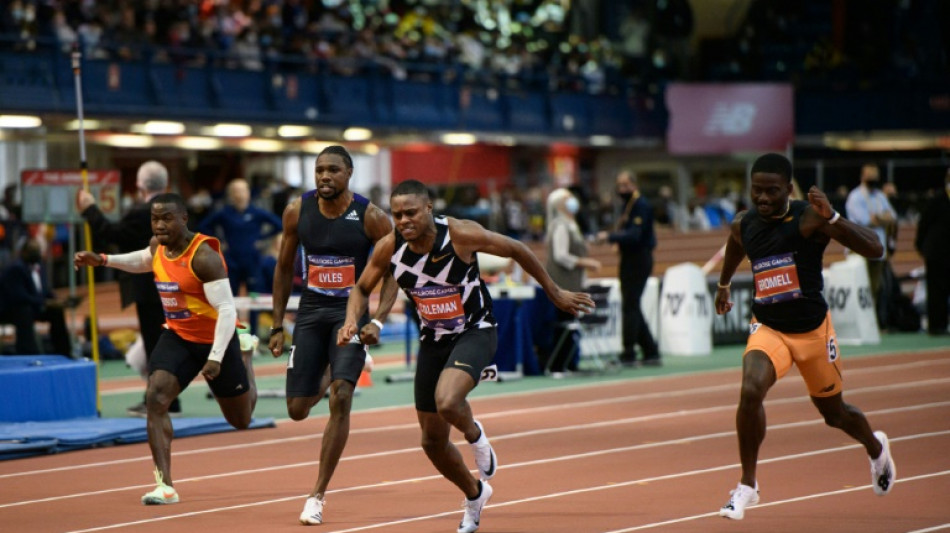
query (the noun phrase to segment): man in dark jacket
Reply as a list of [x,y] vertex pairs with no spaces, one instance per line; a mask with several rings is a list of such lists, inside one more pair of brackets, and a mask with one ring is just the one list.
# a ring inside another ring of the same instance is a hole
[[4,270],[0,278],[0,321],[14,325],[16,332],[16,351],[18,355],[33,355],[42,354],[35,331],[35,322],[48,322],[50,326],[50,334],[53,352],[66,356],[71,356],[71,343],[65,320],[63,303],[55,300],[42,267],[42,254],[40,245],[34,238],[25,242],[20,252],[20,257]]
[[950,168],[946,174],[944,190],[938,191],[934,198],[930,200],[919,221],[915,243],[916,249],[925,259],[928,327],[928,333],[932,335],[948,335],[948,298],[950,298],[950,240]]
[[[152,236],[150,207],[148,203],[151,198],[166,191],[168,184],[168,171],[160,162],[148,161],[139,166],[136,182],[139,202],[133,205],[118,222],[110,222],[96,204],[95,199],[90,193],[80,189],[77,199],[78,209],[91,228],[95,250],[103,251],[112,246],[118,253],[128,253],[148,247]],[[140,274],[129,274],[121,271],[118,276],[122,308],[135,303],[139,327],[148,360],[160,336],[165,319],[162,304],[151,272]],[[145,401],[128,409],[129,415],[142,417],[146,416]],[[170,408],[171,413],[180,413],[181,409],[177,398]]]
[[[643,315],[640,303],[646,284],[653,271],[653,251],[657,243],[654,228],[653,210],[647,199],[641,196],[635,175],[624,170],[617,175],[616,190],[623,203],[623,210],[613,232],[601,231],[598,235],[599,240],[617,244],[620,254],[619,272],[622,304],[622,333],[624,350],[620,360],[627,366],[645,365],[650,366],[660,366],[661,362],[658,348]],[[636,345],[642,350],[642,361],[636,361]]]

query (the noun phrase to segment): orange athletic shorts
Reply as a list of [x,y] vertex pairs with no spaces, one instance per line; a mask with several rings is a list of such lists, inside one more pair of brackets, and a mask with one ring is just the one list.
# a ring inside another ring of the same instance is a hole
[[774,366],[777,380],[781,378],[789,371],[793,363],[797,365],[812,397],[828,397],[842,392],[841,359],[835,332],[829,312],[820,326],[812,331],[804,333],[782,333],[752,319],[745,354],[757,349],[767,354]]

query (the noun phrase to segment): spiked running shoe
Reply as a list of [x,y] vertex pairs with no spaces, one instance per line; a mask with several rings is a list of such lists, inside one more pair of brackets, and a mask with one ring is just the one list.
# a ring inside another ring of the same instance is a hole
[[873,434],[882,443],[882,451],[880,456],[876,459],[870,459],[872,480],[872,487],[875,494],[881,496],[888,494],[893,487],[896,477],[896,468],[890,451],[889,440],[886,434],[882,431],[878,431]]
[[179,498],[178,493],[173,487],[166,485],[163,481],[162,472],[155,468],[154,474],[157,487],[151,491],[142,496],[141,500],[144,505],[161,505],[179,503]]
[[480,523],[480,516],[483,509],[491,497],[493,492],[492,488],[485,480],[479,482],[481,485],[481,493],[479,497],[474,500],[464,499],[463,504],[464,514],[458,528],[458,533],[472,533],[478,530]]
[[322,514],[325,503],[325,499],[318,499],[315,495],[307,498],[304,509],[300,515],[299,518],[300,523],[304,525],[317,525],[322,524]]
[[472,448],[481,479],[484,480],[489,480],[495,475],[497,468],[497,460],[496,455],[486,435],[482,424],[476,420],[475,423],[478,427],[480,431],[480,435],[477,441],[470,443]]
[[719,516],[741,521],[744,517],[745,508],[759,503],[759,489],[758,484],[753,488],[743,484],[740,482],[735,490],[730,491],[730,500],[719,511]]

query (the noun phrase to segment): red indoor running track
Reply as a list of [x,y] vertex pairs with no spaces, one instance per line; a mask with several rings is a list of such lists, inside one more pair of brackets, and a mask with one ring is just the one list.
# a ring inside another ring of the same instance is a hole
[[[592,383],[573,380],[558,389],[474,399],[472,405],[498,452],[500,469],[492,482],[495,494],[482,516],[481,532],[555,532],[700,531],[877,532],[950,530],[950,349],[858,358],[845,361],[845,399],[865,411],[873,427],[890,434],[899,479],[890,496],[876,497],[870,487],[869,464],[863,449],[843,433],[825,426],[807,397],[804,385],[794,371],[774,387],[767,401],[768,433],[760,455],[759,480],[763,500],[740,523],[719,518],[717,511],[739,479],[734,421],[740,374],[738,369],[638,380]],[[198,531],[205,533],[247,531],[302,531],[296,519],[316,476],[319,439],[325,416],[301,423],[281,422],[276,429],[218,434],[173,441],[173,472],[182,503],[148,508],[138,500],[152,485],[149,453],[146,443],[0,462],[0,531],[50,532],[134,531],[139,532]],[[461,516],[461,494],[435,471],[418,446],[419,432],[411,407],[353,413],[350,441],[332,482],[320,532],[375,531],[425,533],[454,533]],[[468,465],[473,466],[470,449],[462,447]]]

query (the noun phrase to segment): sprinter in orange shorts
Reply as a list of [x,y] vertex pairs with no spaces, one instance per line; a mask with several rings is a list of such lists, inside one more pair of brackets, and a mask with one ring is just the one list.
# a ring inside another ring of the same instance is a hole
[[896,474],[886,434],[873,431],[861,410],[843,401],[840,356],[828,306],[823,297],[822,259],[825,248],[832,238],[868,259],[882,257],[884,250],[872,230],[851,223],[833,210],[825,194],[814,186],[809,190],[807,201],[792,201],[792,164],[780,154],[766,154],[756,160],[751,170],[751,202],[755,209],[738,213],[732,223],[715,300],[717,314],[731,311],[730,281],[741,261],[747,256],[751,262],[755,287],[752,322],[743,361],[743,378],[736,420],[743,477],[720,512],[721,516],[741,521],[746,507],[759,503],[759,493],[756,474],[758,452],[765,435],[766,423],[763,401],[772,385],[796,363],[807,385],[812,401],[829,426],[841,429],[864,446],[870,458],[873,491],[883,496],[892,489]]

